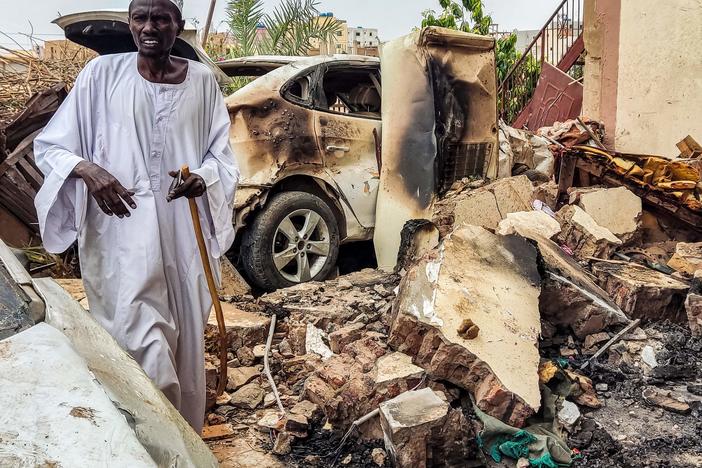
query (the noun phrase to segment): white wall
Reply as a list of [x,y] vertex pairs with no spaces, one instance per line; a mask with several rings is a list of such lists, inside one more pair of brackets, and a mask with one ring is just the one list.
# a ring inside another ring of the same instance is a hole
[[[615,147],[619,151],[677,156],[676,143],[689,134],[698,140],[702,140],[702,25],[702,0],[621,0],[621,12],[616,120]],[[605,48],[613,45],[604,43]]]

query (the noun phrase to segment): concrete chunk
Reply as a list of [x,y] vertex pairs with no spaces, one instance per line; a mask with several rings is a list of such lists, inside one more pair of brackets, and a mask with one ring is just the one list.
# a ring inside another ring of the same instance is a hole
[[[236,350],[242,347],[252,347],[264,343],[267,335],[270,322],[270,318],[260,315],[244,311],[229,303],[222,303],[223,312],[230,348]],[[213,309],[209,317],[207,325],[208,329],[217,330],[217,326],[216,317]]]
[[574,252],[577,257],[582,258],[591,257],[608,258],[614,249],[622,244],[622,241],[618,238],[609,230],[599,225],[591,216],[578,206],[568,205],[560,210],[557,215],[562,227],[562,231],[558,238],[561,243],[564,244]]
[[561,232],[561,227],[558,221],[542,211],[527,211],[507,214],[506,218],[500,222],[496,233],[502,235],[512,235],[516,234],[524,237],[531,238],[536,234],[548,239],[552,238]]
[[583,193],[576,192],[570,196],[576,195],[578,206],[593,218],[597,224],[607,229],[622,240],[629,240],[638,230],[643,211],[642,202],[640,198],[625,187],[616,187],[618,188],[589,190]]
[[454,212],[455,222],[454,227],[459,228],[464,225],[474,225],[496,230],[499,223],[510,213],[530,211],[533,194],[533,187],[527,176],[520,176],[502,179],[471,192],[463,199],[457,200]]
[[[415,363],[425,369],[433,378],[446,380],[471,392],[481,410],[510,424],[519,426],[539,408],[541,399],[538,384],[539,355],[536,344],[541,330],[539,311],[539,291],[540,277],[537,270],[535,248],[523,238],[497,236],[480,227],[469,226],[454,232],[438,249],[409,271],[400,286],[396,313],[390,333],[390,347],[412,356]],[[481,329],[478,336],[469,340],[459,335],[460,326],[468,318]]]
[[702,271],[702,243],[678,243],[674,254],[668,263],[668,266],[688,276],[692,276],[698,271]]
[[421,390],[406,392],[391,400],[380,404],[380,416],[384,437],[386,449],[397,468],[422,467],[427,466],[428,440],[433,432],[437,431],[443,426],[449,411],[449,404],[431,389],[426,388]]
[[424,373],[424,369],[413,364],[411,357],[403,353],[395,352],[382,357],[377,362],[376,384],[383,384],[404,379],[420,379]]
[[595,262],[592,266],[592,271],[596,275],[601,286],[609,293],[612,298],[631,319],[640,318],[646,320],[668,320],[679,323],[685,323],[685,314],[683,304],[689,289],[688,285],[667,275],[640,265],[628,263]]

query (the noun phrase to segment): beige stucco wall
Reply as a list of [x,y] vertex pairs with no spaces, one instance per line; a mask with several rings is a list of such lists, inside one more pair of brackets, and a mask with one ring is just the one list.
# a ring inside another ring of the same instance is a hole
[[702,48],[699,43],[702,37],[702,0],[586,0],[586,29],[585,38],[587,54],[585,77],[585,92],[583,114],[604,121],[609,134],[608,143],[619,151],[677,156],[676,143],[689,134],[702,140]]
[[615,144],[618,150],[642,153],[652,153],[673,156],[678,154],[675,144],[689,134],[702,140],[702,37],[702,0],[622,0],[619,57],[619,82],[617,102],[617,126],[615,136]]

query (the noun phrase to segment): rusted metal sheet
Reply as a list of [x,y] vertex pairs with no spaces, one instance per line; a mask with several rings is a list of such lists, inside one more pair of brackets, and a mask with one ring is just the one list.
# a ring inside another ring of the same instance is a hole
[[494,39],[440,28],[427,28],[385,44],[382,51],[383,85],[382,167],[377,207],[377,224],[374,238],[379,266],[384,269],[394,269],[400,244],[400,234],[405,223],[413,219],[430,219],[433,202],[438,194],[446,190],[457,180],[465,177],[496,178],[498,162],[496,82]]
[[531,101],[518,117],[513,126],[517,128],[527,128],[534,131],[542,127],[552,126],[557,121],[561,122],[576,118],[581,114],[583,98],[583,85],[576,81],[572,77],[550,64],[544,63],[540,77],[533,97]]

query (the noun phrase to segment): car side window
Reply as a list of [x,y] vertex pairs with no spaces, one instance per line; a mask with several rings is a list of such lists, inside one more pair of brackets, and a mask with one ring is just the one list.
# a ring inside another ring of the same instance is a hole
[[285,99],[302,104],[308,104],[310,100],[310,77],[306,75],[297,78],[287,84],[284,90]]
[[380,76],[377,70],[369,68],[350,68],[336,69],[332,68],[326,71],[323,78],[322,91],[318,97],[315,107],[322,111],[368,118],[381,119],[381,99]]

